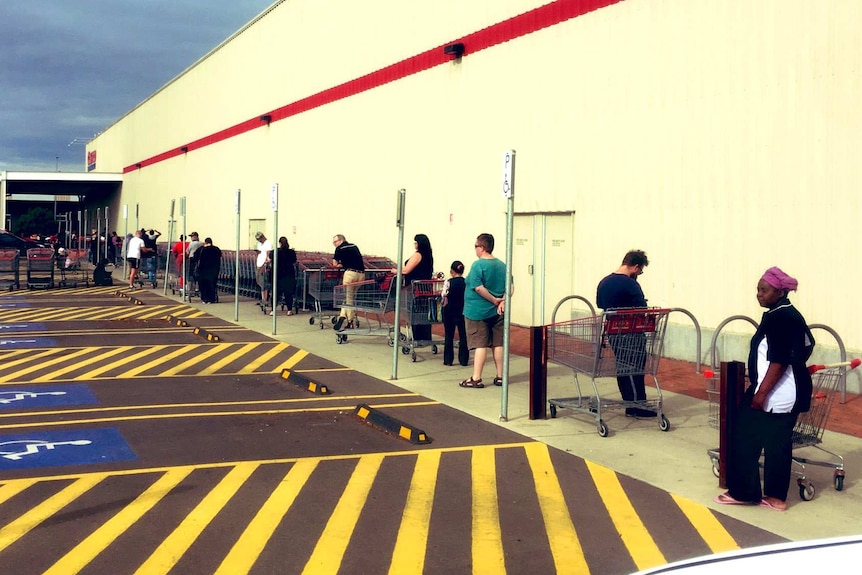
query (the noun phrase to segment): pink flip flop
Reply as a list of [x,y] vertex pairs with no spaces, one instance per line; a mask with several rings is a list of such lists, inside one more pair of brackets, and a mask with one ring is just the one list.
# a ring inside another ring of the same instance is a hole
[[767,498],[763,498],[758,505],[761,507],[763,507],[778,511],[785,511],[788,509],[785,507],[780,507],[771,502]]
[[714,497],[713,501],[720,504],[729,505],[753,505],[753,503],[739,501],[730,496],[728,492],[726,492]]

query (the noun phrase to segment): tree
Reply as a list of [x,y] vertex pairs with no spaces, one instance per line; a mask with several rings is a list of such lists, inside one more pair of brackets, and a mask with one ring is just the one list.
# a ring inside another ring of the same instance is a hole
[[16,225],[16,233],[20,236],[28,237],[33,234],[38,234],[41,236],[49,236],[55,233],[57,225],[52,211],[42,207],[34,207],[29,210],[17,218]]

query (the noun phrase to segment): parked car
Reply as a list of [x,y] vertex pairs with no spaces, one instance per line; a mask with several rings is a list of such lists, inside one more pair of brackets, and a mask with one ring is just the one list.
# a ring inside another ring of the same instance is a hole
[[852,565],[858,565],[862,550],[862,534],[824,539],[797,541],[749,548],[685,560],[637,572],[635,575],[725,575],[729,573],[836,573],[853,571]]
[[21,256],[26,256],[27,250],[33,248],[39,248],[52,247],[48,242],[25,239],[5,230],[0,230],[0,249],[18,249]]

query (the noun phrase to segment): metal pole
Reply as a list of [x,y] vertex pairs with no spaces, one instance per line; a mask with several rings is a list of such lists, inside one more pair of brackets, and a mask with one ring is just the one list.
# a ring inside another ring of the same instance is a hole
[[503,194],[507,199],[507,230],[506,253],[506,264],[507,268],[504,299],[504,323],[503,362],[502,371],[503,385],[501,397],[501,410],[500,421],[507,421],[509,372],[511,309],[512,274],[511,273],[513,246],[513,226],[514,204],[515,174],[515,150],[510,150],[504,153],[503,178]]
[[[182,301],[190,301],[188,285],[187,270],[187,264],[186,251],[184,248],[183,253],[183,274]],[[183,236],[185,242],[187,237],[186,226],[186,197],[182,196],[180,199],[180,215],[182,218]]]
[[104,222],[105,222],[104,233],[105,240],[104,247],[104,259],[108,260],[108,243],[110,239],[109,232],[109,207],[107,206],[105,207]]
[[128,227],[128,205],[124,203],[123,208],[124,228],[122,245],[121,249],[125,252],[122,254],[123,266],[123,278],[125,282],[127,275],[127,257]]
[[[396,268],[396,278],[392,281],[396,282],[394,286],[390,285],[390,290],[394,289],[396,294],[394,316],[394,326],[392,335],[394,343],[393,348],[392,374],[391,379],[397,380],[399,354],[401,345],[400,314],[401,307],[400,303],[402,274],[402,269],[401,265],[397,263]],[[397,236],[397,262],[402,262],[403,253],[404,221],[405,212],[406,190],[402,188],[398,191],[396,217],[396,224],[398,231]]]
[[93,264],[94,266],[98,264],[99,257],[100,253],[100,248],[101,226],[102,222],[101,213],[101,208],[97,208],[96,213],[96,232],[94,240],[95,242],[95,250],[91,245],[91,250],[93,254]]
[[163,284],[163,295],[167,296],[167,288],[170,265],[172,252],[170,249],[170,242],[173,241],[175,219],[174,221],[175,199],[172,199],[170,204],[169,221],[168,245],[169,245],[168,255],[166,257],[165,276]]
[[279,190],[278,183],[273,183],[271,190],[271,201],[274,221],[273,224],[273,247],[272,270],[272,286],[270,295],[272,302],[272,335],[276,335],[277,331],[277,315],[276,311],[277,299],[277,274],[278,268],[277,255],[278,245],[277,241],[278,235],[278,192]]
[[239,321],[239,291],[240,259],[240,220],[241,190],[236,188],[235,195],[236,231],[235,268],[235,294],[234,298],[235,310],[234,321]]

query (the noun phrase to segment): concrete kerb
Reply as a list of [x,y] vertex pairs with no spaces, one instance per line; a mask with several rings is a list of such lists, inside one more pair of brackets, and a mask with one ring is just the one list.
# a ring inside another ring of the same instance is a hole
[[354,414],[359,420],[364,422],[375,428],[398,437],[406,440],[413,444],[427,444],[431,442],[426,433],[421,430],[399,420],[389,415],[383,411],[375,409],[365,404],[360,404],[354,409]]
[[311,379],[303,375],[284,369],[281,373],[281,378],[296,386],[318,395],[329,395],[332,393],[327,386],[311,381]]

